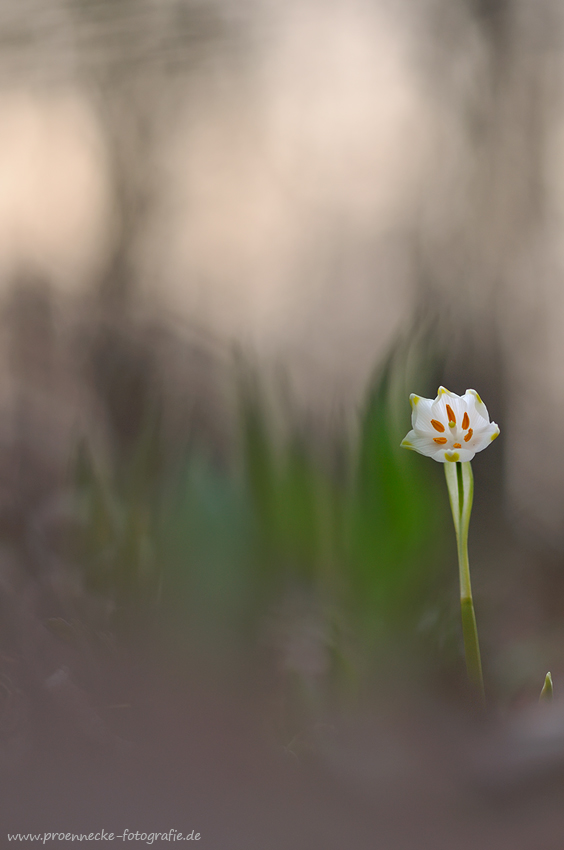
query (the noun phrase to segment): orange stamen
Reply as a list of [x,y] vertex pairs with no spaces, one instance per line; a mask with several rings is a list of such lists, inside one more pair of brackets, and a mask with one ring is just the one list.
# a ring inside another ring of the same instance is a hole
[[464,430],[468,429],[469,425],[469,417],[467,412],[465,412],[464,415],[462,423],[462,427]]
[[433,438],[434,442],[438,443],[439,444],[446,444],[447,442],[447,438],[443,437],[439,437],[437,438]]
[[453,448],[460,448],[462,447],[461,444],[457,443],[454,443],[453,446]]
[[456,425],[456,418],[452,408],[448,403],[446,407],[447,414],[449,419],[449,423],[452,423],[452,425]]
[[439,432],[444,432],[445,428],[443,424],[439,421],[432,418],[431,423],[435,430]]
[[473,435],[473,429],[469,429],[467,434],[464,437],[464,441],[468,442],[472,437]]

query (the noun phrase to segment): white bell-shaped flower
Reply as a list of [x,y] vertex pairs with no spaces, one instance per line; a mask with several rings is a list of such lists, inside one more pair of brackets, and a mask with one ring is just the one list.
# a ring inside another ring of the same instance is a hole
[[412,429],[401,443],[402,447],[413,450],[430,457],[439,462],[470,462],[476,453],[482,451],[499,435],[500,431],[496,423],[490,421],[488,411],[477,392],[469,388],[462,397],[440,386],[436,400],[419,397],[415,394],[410,395],[412,410]]

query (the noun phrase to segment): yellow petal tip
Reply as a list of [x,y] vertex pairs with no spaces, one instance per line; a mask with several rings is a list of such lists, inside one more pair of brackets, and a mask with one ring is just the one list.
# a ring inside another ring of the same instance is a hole
[[445,459],[450,462],[456,462],[460,459],[460,455],[456,452],[451,453],[449,452],[445,452]]

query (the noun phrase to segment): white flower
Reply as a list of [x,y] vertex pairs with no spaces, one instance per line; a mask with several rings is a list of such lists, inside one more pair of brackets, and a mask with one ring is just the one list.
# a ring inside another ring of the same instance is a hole
[[468,388],[463,396],[459,396],[440,386],[436,400],[426,399],[411,393],[410,398],[412,409],[412,428],[400,445],[430,457],[439,462],[470,462],[476,453],[483,450],[499,435],[500,431],[496,423],[490,421],[487,409],[476,391]]

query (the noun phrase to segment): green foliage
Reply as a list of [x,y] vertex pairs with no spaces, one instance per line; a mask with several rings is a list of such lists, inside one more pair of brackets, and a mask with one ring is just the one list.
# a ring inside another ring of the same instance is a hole
[[[395,357],[391,356],[370,389],[360,422],[360,432],[350,497],[348,553],[352,590],[366,614],[397,618],[411,611],[425,589],[431,587],[436,573],[443,506],[434,465],[399,447],[407,427],[398,427],[397,411],[394,406],[394,382],[398,365]],[[402,400],[406,407],[407,394]]]
[[113,466],[103,475],[84,445],[77,455],[75,478],[85,509],[81,540],[82,564],[88,588],[111,600],[115,619],[149,628],[155,621],[179,643],[224,655],[253,653],[263,640],[265,629],[292,594],[300,593],[317,617],[328,670],[338,677],[351,676],[355,654],[369,658],[381,641],[415,634],[418,622],[435,606],[438,571],[443,564],[441,541],[448,509],[442,480],[434,463],[398,447],[409,425],[407,356],[399,348],[392,353],[372,383],[362,408],[355,439],[343,425],[334,428],[331,438],[322,439],[314,428],[309,431],[289,405],[274,415],[256,373],[239,368],[239,449],[220,456],[204,443],[185,445],[182,462],[166,462],[160,418],[151,415],[128,453],[115,456]]

